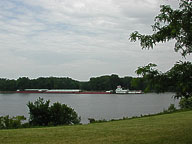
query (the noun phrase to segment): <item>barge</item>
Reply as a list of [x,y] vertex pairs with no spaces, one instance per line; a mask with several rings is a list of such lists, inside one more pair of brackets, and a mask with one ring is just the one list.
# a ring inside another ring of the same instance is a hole
[[23,90],[18,90],[14,92],[17,93],[38,93],[53,94],[111,94],[111,92],[109,91],[84,91],[77,89],[50,89],[52,90],[46,89],[27,89]]
[[39,93],[50,94],[48,93],[53,94],[140,94],[144,93],[140,90],[133,90],[125,89],[125,90],[120,87],[122,86],[117,86],[117,88],[114,92],[113,90],[107,91],[83,91],[79,89],[28,89],[13,91],[0,91],[0,93],[21,93],[25,94],[30,93],[28,94],[33,93]]

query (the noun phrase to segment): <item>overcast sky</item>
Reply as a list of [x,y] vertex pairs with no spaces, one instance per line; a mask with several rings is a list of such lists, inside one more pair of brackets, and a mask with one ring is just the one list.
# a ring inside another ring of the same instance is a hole
[[104,75],[117,74],[121,77],[126,76],[136,76],[135,71],[138,66],[142,66],[151,62],[156,63],[161,71],[166,71],[172,67],[177,60],[192,60],[190,55],[186,59],[182,58],[181,54],[174,52],[174,41],[167,43],[159,44],[152,50],[142,50],[138,42],[129,42],[129,36],[131,32],[138,31],[144,34],[151,34],[151,26],[154,22],[154,18],[159,12],[159,6],[162,4],[170,4],[174,7],[178,6],[178,0],[0,0],[0,78],[16,79],[19,77],[26,76],[30,78],[36,78],[42,76],[49,76],[70,77],[77,80],[87,80],[91,77]]

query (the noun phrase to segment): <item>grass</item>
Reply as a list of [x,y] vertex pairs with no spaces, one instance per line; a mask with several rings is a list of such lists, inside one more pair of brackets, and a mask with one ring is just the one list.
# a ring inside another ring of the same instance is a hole
[[192,111],[187,111],[185,112],[179,112],[168,114],[152,116],[132,119],[126,120],[114,121],[102,123],[97,123],[85,125],[65,126],[54,127],[38,128],[17,129],[5,130],[0,130],[0,144],[66,144],[111,144],[115,143],[116,144],[192,144]]

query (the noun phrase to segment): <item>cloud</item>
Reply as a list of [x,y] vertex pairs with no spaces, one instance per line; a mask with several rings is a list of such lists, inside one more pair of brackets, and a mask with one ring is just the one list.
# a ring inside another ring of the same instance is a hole
[[[151,25],[153,22],[154,16],[158,14],[159,9],[159,5],[165,3],[177,6],[177,1],[175,2],[152,0],[107,0],[103,1],[99,0],[31,0],[0,0],[0,58],[1,62],[0,64],[1,68],[0,72],[3,77],[14,78],[21,76],[37,77],[42,76],[68,76],[80,80],[86,80],[93,76],[115,73],[121,76],[130,75],[135,75],[134,72],[137,67],[154,61],[161,65],[160,68],[165,70],[172,66],[176,60],[181,59],[180,55],[173,52],[173,42],[162,45],[158,45],[154,50],[148,51],[141,50],[139,43],[131,43],[128,39],[131,32],[137,30],[143,33],[151,33]],[[164,48],[164,46],[169,48]]]

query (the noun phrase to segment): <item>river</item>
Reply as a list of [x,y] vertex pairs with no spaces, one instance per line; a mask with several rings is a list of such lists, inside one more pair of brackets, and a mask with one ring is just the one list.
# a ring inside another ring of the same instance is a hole
[[108,120],[113,119],[119,119],[125,117],[130,117],[143,115],[148,114],[152,114],[162,112],[163,110],[168,108],[170,104],[175,104],[176,107],[178,107],[178,100],[173,99],[174,93],[163,93],[159,94],[153,93],[149,93],[145,94],[121,94],[123,95],[117,94],[78,94],[0,94],[0,116],[9,115],[14,116],[19,115],[23,115],[28,118],[29,116],[29,112],[28,108],[26,104],[30,101],[33,102],[40,97],[44,98],[44,100],[50,100],[51,104],[55,102],[59,102],[67,105],[73,108],[78,114],[81,118],[81,122],[84,124],[89,123],[88,118],[100,119],[104,119]]

